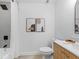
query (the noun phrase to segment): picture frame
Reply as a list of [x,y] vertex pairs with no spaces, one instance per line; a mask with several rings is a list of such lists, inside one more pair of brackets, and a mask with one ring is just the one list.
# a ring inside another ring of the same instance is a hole
[[26,18],[26,32],[45,32],[45,18]]

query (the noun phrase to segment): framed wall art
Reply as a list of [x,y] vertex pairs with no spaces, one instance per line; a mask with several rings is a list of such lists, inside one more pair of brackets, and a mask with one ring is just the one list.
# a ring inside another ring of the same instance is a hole
[[26,18],[26,32],[45,32],[45,19],[43,18]]

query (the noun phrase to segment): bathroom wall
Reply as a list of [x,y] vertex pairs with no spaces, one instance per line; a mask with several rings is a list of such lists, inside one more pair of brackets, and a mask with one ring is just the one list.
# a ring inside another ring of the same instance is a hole
[[[20,49],[19,52],[20,50],[20,55],[33,54],[39,51],[40,46],[41,47],[50,45],[50,44],[54,38],[54,15],[55,17],[54,12],[55,12],[54,9],[54,4],[40,3],[19,3],[19,15],[18,24],[19,28],[18,26],[19,36],[19,46],[20,44],[19,49]],[[38,17],[45,18],[45,32],[26,32],[26,18],[35,18]]]
[[11,37],[10,48],[10,52],[11,58],[17,57],[19,54],[19,45],[18,32],[19,28],[18,30],[18,4],[15,2],[11,2]]
[[59,39],[71,38],[71,37],[75,38],[73,37],[78,37],[78,36],[74,34],[74,9],[75,11],[74,7],[75,9],[75,4],[76,0],[56,0],[55,13],[55,21],[56,19],[55,24],[55,37]]
[[17,2],[21,2],[32,3],[44,3],[48,1],[50,3],[54,3],[56,1],[54,0],[16,0]]

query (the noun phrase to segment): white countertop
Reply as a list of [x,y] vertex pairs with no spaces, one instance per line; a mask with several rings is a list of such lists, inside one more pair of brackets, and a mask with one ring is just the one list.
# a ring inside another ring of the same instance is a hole
[[79,57],[79,43],[78,42],[74,43],[68,43],[64,41],[60,40],[55,40],[55,44],[56,43],[62,47],[66,49],[78,57]]

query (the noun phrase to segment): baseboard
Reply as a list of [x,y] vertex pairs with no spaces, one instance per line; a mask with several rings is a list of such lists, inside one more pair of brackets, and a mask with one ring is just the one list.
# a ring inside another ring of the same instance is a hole
[[22,56],[31,55],[40,55],[40,52],[36,51],[32,51],[34,52],[25,52],[20,54],[19,56],[15,57],[15,59],[17,59]]
[[15,57],[14,55],[14,59],[18,59],[20,55],[16,55]]
[[[21,57],[28,55],[40,55],[40,52],[36,51],[34,52],[26,52],[22,53],[17,57],[13,59],[19,59]],[[53,55],[54,55],[54,53],[50,54]]]

